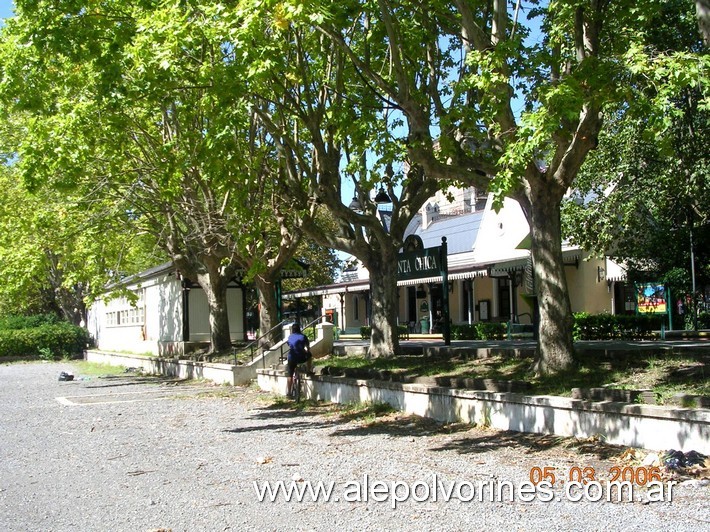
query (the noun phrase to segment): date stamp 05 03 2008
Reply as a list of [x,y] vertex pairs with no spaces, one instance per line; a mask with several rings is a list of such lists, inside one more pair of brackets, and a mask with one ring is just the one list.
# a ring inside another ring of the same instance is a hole
[[622,493],[623,486],[629,487],[629,497],[633,498],[633,486],[648,488],[647,492],[650,502],[672,502],[672,486],[677,483],[671,480],[663,484],[660,468],[656,466],[643,466],[639,467],[623,466],[611,466],[606,474],[602,473],[599,477],[596,468],[589,466],[572,466],[565,472],[550,466],[535,466],[530,469],[529,480],[535,486],[542,484],[553,487],[558,483],[562,483],[569,495],[573,486],[581,489],[589,498],[590,487],[600,487],[600,497],[604,486],[602,479],[606,484],[608,497],[611,492],[611,488],[616,487]]

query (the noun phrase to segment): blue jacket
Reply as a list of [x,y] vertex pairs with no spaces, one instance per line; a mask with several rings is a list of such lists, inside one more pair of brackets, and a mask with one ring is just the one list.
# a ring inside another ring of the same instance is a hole
[[295,362],[303,362],[307,360],[309,356],[309,349],[310,347],[308,338],[301,333],[293,333],[288,336],[287,343],[289,347],[288,360]]

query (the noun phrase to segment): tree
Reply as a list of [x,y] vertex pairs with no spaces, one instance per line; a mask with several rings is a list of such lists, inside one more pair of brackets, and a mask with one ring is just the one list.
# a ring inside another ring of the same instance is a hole
[[[340,271],[342,263],[333,249],[320,245],[311,239],[304,238],[299,245],[294,257],[308,266],[307,276],[298,278],[284,279],[283,286],[284,291],[304,289],[310,287],[330,284],[334,282]],[[322,227],[324,231],[333,233],[337,231],[337,223],[331,218],[325,215],[320,215],[315,222]]]
[[[525,213],[531,230],[531,248],[537,300],[540,312],[537,371],[551,374],[573,367],[572,318],[561,252],[562,231],[560,213],[562,199],[574,182],[589,152],[596,148],[604,110],[629,104],[627,84],[634,75],[652,73],[659,85],[682,84],[702,70],[702,56],[661,54],[653,57],[644,50],[646,22],[664,3],[651,0],[642,2],[591,0],[568,2],[530,3],[527,22],[503,0],[475,1],[394,2],[379,0],[375,2],[321,2],[309,9],[296,2],[279,2],[285,23],[313,29],[337,45],[353,68],[364,82],[359,85],[396,109],[405,130],[407,160],[428,178],[460,180],[518,200]],[[322,85],[323,92],[342,94],[343,85]],[[675,77],[661,74],[672,63]],[[348,100],[362,101],[348,91]],[[525,40],[535,32],[539,34],[535,40]]]
[[699,29],[704,41],[705,46],[710,46],[710,2],[707,0],[695,0],[697,18]]
[[[359,258],[370,274],[372,310],[370,356],[392,356],[397,350],[397,257],[407,225],[418,210],[440,185],[404,159],[404,138],[393,131],[400,119],[391,112],[390,105],[370,90],[339,47],[308,28],[292,26],[289,19],[303,11],[303,6],[277,2],[269,2],[254,6],[255,12],[244,11],[241,18],[224,20],[223,34],[233,39],[233,45],[250,64],[249,92],[255,100],[254,109],[276,144],[281,158],[282,171],[279,176],[288,200],[294,202],[299,211],[298,228],[322,246],[345,251]],[[385,188],[393,202],[386,227],[370,193],[379,185]],[[351,181],[362,210],[349,209],[350,197],[342,198],[345,181]],[[337,223],[335,230],[318,222],[318,214],[323,211]],[[372,56],[382,60],[383,47],[373,47]]]
[[156,259],[154,245],[143,235],[126,234],[121,225],[103,217],[101,212],[89,213],[87,209],[78,204],[79,198],[44,189],[32,193],[26,189],[16,175],[16,169],[11,165],[2,165],[0,169],[0,184],[5,192],[0,201],[0,275],[3,279],[0,289],[0,315],[41,313],[52,312],[77,325],[86,322],[86,305],[101,295],[107,283],[116,283],[124,274],[137,272],[153,264]]
[[231,347],[226,306],[226,285],[239,272],[253,278],[263,299],[262,328],[269,329],[275,312],[274,279],[293,254],[301,237],[285,228],[289,213],[275,199],[274,165],[269,161],[274,149],[253,120],[248,108],[240,100],[239,83],[224,84],[225,67],[234,53],[211,33],[209,10],[220,6],[193,4],[127,5],[123,2],[90,3],[74,2],[30,3],[18,2],[18,15],[6,29],[4,100],[31,114],[26,139],[18,151],[25,178],[112,201],[114,215],[124,219],[133,230],[151,233],[185,276],[201,284],[210,306],[211,350],[222,351]]
[[[599,150],[591,156],[581,171],[576,192],[565,205],[564,212],[568,231],[579,244],[599,254],[609,254],[627,264],[629,280],[663,280],[672,286],[672,294],[693,293],[691,247],[697,263],[696,277],[701,283],[708,282],[707,255],[709,186],[709,162],[707,147],[710,142],[709,113],[701,79],[666,94],[641,78],[632,83],[635,104],[609,116],[600,139]],[[692,6],[685,1],[665,2],[660,12],[648,22],[648,46],[659,50],[701,54],[705,45],[698,33]],[[651,105],[660,96],[662,105]]]
[[698,281],[710,281],[704,266],[708,261],[705,225],[708,219],[708,163],[706,146],[708,142],[707,112],[696,112],[695,136],[688,138],[680,133],[688,127],[679,121],[660,138],[650,131],[645,120],[626,117],[610,117],[600,139],[600,146],[581,173],[575,193],[564,203],[563,212],[566,230],[575,243],[599,255],[609,255],[626,264],[630,281],[662,280],[669,272],[681,266],[686,271],[682,283],[674,282],[673,291],[691,292],[690,257],[690,232],[694,232],[694,251],[698,268]]

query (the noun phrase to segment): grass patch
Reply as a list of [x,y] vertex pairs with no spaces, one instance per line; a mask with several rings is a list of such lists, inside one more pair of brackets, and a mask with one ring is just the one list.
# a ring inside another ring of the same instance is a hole
[[122,366],[116,366],[107,364],[103,364],[85,361],[71,361],[71,365],[76,368],[75,373],[87,376],[95,376],[118,375],[126,373],[126,367]]
[[367,401],[362,403],[350,403],[341,405],[332,413],[341,421],[347,422],[354,421],[366,424],[373,424],[379,417],[387,416],[398,411],[389,404],[384,402]]
[[691,395],[710,395],[710,357],[696,358],[677,356],[646,356],[639,354],[617,354],[607,357],[591,354],[582,354],[578,356],[576,369],[553,376],[537,376],[532,373],[533,357],[512,358],[499,355],[481,359],[466,359],[455,357],[400,356],[384,359],[371,359],[361,356],[339,356],[319,360],[318,365],[355,369],[387,370],[407,378],[423,376],[432,377],[453,377],[525,381],[530,384],[530,394],[570,396],[573,388],[590,388],[605,387],[623,389],[649,389],[655,392],[661,405],[674,395],[680,393]]
[[268,394],[258,398],[261,402],[268,403],[270,408],[290,410],[300,413],[319,414],[334,418],[339,422],[359,422],[365,424],[371,424],[380,418],[385,417],[397,412],[395,408],[384,402],[375,402],[371,401],[340,404],[307,399],[296,402],[289,398],[280,395]]

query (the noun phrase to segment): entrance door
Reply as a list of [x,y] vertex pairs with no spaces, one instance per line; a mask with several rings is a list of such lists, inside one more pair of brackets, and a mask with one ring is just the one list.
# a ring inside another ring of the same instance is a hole
[[498,294],[499,314],[500,320],[509,320],[511,316],[511,293],[510,278],[498,278]]
[[407,322],[409,323],[413,322],[416,323],[417,319],[417,307],[416,286],[408,286],[407,289]]
[[443,308],[442,285],[431,285],[431,302],[432,306],[431,311],[431,317],[432,321],[431,328],[432,333],[440,333],[443,321]]

